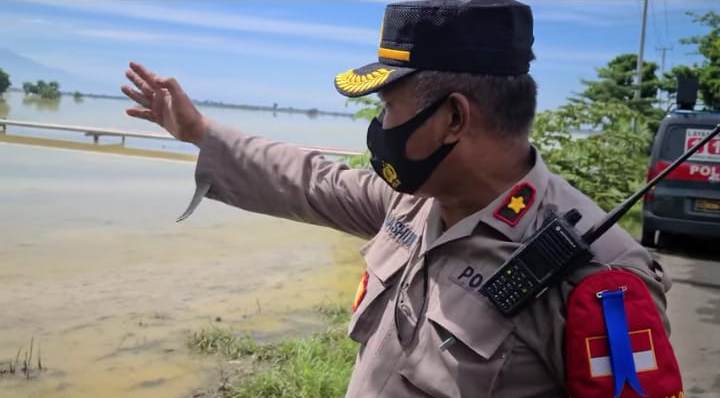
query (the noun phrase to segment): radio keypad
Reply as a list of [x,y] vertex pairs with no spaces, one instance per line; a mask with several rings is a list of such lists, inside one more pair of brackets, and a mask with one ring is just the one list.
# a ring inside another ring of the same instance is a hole
[[517,303],[531,291],[536,284],[533,277],[521,266],[516,263],[511,263],[490,279],[484,289],[490,294],[490,299],[504,309],[509,309]]

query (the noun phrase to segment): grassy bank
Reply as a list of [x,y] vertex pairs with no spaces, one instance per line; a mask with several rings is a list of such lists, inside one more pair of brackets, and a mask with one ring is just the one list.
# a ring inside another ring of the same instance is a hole
[[304,338],[291,338],[269,343],[260,343],[254,338],[245,334],[240,334],[228,328],[211,327],[192,334],[189,340],[189,345],[193,351],[204,354],[216,355],[226,360],[232,371],[233,375],[224,380],[212,395],[223,398],[276,397],[328,398],[344,396],[357,350],[357,345],[346,336],[346,328],[350,313],[342,306],[322,306],[317,309],[324,317],[329,324],[326,330]]

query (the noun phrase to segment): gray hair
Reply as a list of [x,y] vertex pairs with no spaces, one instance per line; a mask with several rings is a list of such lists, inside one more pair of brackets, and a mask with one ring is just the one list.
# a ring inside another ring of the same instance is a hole
[[490,129],[500,134],[508,136],[528,135],[535,113],[536,107],[537,87],[535,81],[529,74],[513,76],[479,75],[467,73],[461,73],[434,71],[420,71],[413,75],[415,86],[415,93],[420,102],[419,107],[424,108],[442,96],[450,93],[457,92],[465,95],[480,108]]

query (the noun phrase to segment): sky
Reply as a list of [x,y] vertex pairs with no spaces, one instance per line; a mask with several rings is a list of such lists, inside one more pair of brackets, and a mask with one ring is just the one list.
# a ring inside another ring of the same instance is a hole
[[[361,0],[337,0],[315,1],[284,0],[202,1],[2,0],[0,11],[0,49],[78,78],[80,89],[119,95],[128,61],[133,60],[144,64],[161,75],[175,77],[193,98],[248,104],[289,106],[347,111],[345,98],[336,93],[333,84],[334,74],[376,61],[380,25],[387,1]],[[539,83],[539,109],[551,109],[563,104],[570,95],[581,90],[580,80],[594,78],[597,69],[618,54],[638,51],[643,0],[527,0],[533,10],[536,60],[531,65],[531,73]],[[699,61],[693,47],[680,44],[678,39],[705,32],[686,12],[720,11],[720,0],[649,0],[645,52],[645,59],[661,63],[659,47],[667,47],[665,68]],[[0,69],[4,63],[0,54]]]

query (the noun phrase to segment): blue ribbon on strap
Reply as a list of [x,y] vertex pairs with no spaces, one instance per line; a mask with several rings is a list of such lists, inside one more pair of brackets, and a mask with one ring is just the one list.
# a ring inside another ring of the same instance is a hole
[[618,398],[622,392],[626,382],[641,396],[645,396],[637,376],[625,313],[624,302],[624,288],[612,291],[605,291],[597,294],[602,304],[604,317],[608,338],[611,365],[614,382],[614,397]]

